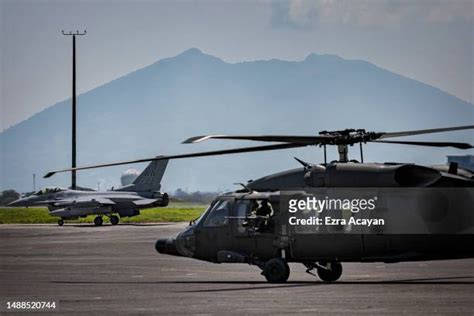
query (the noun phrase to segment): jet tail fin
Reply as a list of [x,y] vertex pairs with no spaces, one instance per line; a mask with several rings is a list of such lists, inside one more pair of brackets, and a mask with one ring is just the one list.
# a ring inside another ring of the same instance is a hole
[[169,159],[164,159],[166,160],[152,161],[135,180],[132,184],[119,189],[117,191],[160,191],[161,187],[161,181],[165,172]]

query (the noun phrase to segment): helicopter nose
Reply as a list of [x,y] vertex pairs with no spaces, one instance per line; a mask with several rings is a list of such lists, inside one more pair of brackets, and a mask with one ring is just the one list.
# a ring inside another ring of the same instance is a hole
[[178,256],[182,256],[182,254],[177,250],[176,243],[176,239],[172,237],[168,237],[166,238],[162,238],[158,239],[155,245],[155,248],[159,253],[173,255]]

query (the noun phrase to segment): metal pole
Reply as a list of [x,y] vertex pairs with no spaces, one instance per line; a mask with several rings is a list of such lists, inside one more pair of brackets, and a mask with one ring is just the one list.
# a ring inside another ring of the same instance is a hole
[[363,156],[363,148],[362,143],[358,143],[360,144],[360,149],[361,163],[365,162],[364,161]]
[[[72,157],[71,168],[76,168],[76,62],[75,49],[76,51],[75,45],[76,35],[73,35],[73,54],[72,59],[73,57],[72,66]],[[76,172],[74,169],[71,173],[71,189],[76,190]]]
[[339,156],[339,162],[348,162],[348,145],[344,144],[339,144],[338,146],[337,144]]
[[36,190],[36,185],[35,176],[36,176],[34,172],[33,174],[33,192],[37,191]]
[[[72,54],[72,139],[71,168],[76,168],[76,35],[85,35],[87,31],[83,30],[85,31],[81,33],[79,31],[66,33],[63,30],[62,33],[63,35],[72,36],[73,41]],[[71,173],[71,189],[77,189],[76,180],[76,172],[74,169]]]
[[327,158],[326,145],[324,145],[324,160],[325,166],[327,163]]

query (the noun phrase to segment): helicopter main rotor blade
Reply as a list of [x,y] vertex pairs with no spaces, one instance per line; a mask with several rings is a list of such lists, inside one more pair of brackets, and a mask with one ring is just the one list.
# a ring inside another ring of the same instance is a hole
[[379,140],[381,141],[375,140],[377,141],[372,141],[370,142],[379,143],[397,144],[412,145],[422,146],[435,147],[453,147],[459,149],[470,149],[474,148],[474,146],[470,144],[466,143],[456,142],[431,142],[409,141],[399,141]]
[[406,131],[396,132],[385,132],[381,133],[381,136],[377,138],[380,139],[407,136],[435,133],[453,131],[459,130],[474,129],[474,125],[470,125],[466,126],[451,127],[445,128],[428,129],[420,130]]
[[332,140],[335,136],[302,136],[294,135],[296,136],[288,135],[227,135],[203,135],[189,138],[181,143],[186,144],[196,143],[211,139],[219,139],[242,140],[260,141],[271,142],[279,142],[296,144],[307,145],[315,145]]
[[286,149],[306,146],[306,144],[298,144],[284,143],[280,144],[259,146],[238,148],[225,150],[209,151],[175,155],[163,156],[159,156],[148,158],[133,160],[124,161],[112,163],[93,165],[86,166],[82,167],[72,168],[65,169],[52,171],[47,173],[43,178],[48,178],[52,176],[57,173],[68,172],[76,170],[82,170],[114,166],[137,163],[161,160],[166,160],[197,157],[211,156],[242,153],[263,151],[276,150]]
[[426,134],[461,130],[474,129],[474,125],[470,125],[468,126],[463,126],[443,128],[430,129],[395,132],[365,132],[365,130],[346,130],[342,131],[326,132],[322,135],[313,136],[295,135],[207,135],[197,136],[186,139],[183,143],[187,144],[200,142],[211,139],[245,140],[272,142],[279,142],[306,145],[320,145],[355,144],[353,143],[372,141],[379,139]]

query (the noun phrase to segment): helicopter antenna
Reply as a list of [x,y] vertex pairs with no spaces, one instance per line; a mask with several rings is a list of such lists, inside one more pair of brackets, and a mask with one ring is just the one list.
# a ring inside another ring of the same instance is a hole
[[300,163],[304,168],[308,168],[311,167],[311,164],[308,163],[296,157],[293,157],[296,161]]
[[252,192],[254,191],[251,189],[246,185],[242,183],[234,183],[234,185],[239,185],[241,186],[246,190],[251,193]]

